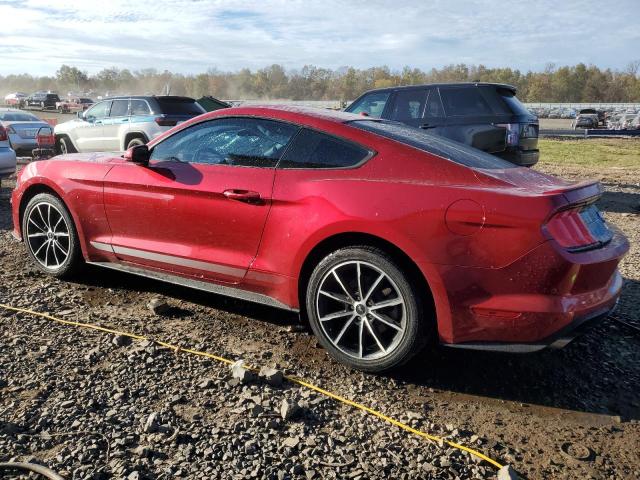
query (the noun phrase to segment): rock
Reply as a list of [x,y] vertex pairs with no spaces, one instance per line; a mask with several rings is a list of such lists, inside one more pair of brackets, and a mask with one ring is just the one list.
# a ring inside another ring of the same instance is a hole
[[163,300],[159,298],[153,298],[146,306],[156,315],[163,315],[167,313],[170,309],[169,304]]
[[283,441],[282,446],[293,449],[293,448],[297,447],[300,441],[301,440],[297,437],[288,437]]
[[519,477],[514,469],[509,465],[506,465],[499,469],[497,476],[497,480],[519,480]]
[[67,400],[60,403],[60,407],[63,408],[69,408],[73,406],[74,406],[75,402],[71,400]]
[[154,433],[158,430],[160,423],[159,424],[158,414],[154,412],[155,413],[152,413],[148,416],[144,426],[144,432],[147,433]]
[[139,480],[141,477],[139,472],[134,470],[126,477],[127,479],[128,480]]
[[111,343],[116,346],[120,347],[127,346],[131,344],[131,338],[127,336],[123,335],[118,335],[113,338]]
[[299,415],[301,411],[301,407],[299,405],[297,401],[288,400],[283,398],[281,405],[280,412],[282,418],[287,421],[292,419]]
[[233,379],[237,379],[244,384],[250,383],[255,380],[255,373],[245,368],[244,367],[244,360],[239,360],[230,366],[231,370]]
[[282,371],[274,368],[266,367],[262,367],[259,373],[260,377],[264,378],[264,379],[270,386],[275,387],[281,387],[284,379],[284,375]]
[[215,382],[211,379],[205,379],[199,384],[197,385],[201,388],[205,389],[209,389],[215,387]]

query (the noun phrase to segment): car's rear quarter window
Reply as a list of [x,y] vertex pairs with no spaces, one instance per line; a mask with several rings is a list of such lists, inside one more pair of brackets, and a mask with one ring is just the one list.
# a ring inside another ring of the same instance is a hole
[[440,87],[440,93],[445,112],[447,116],[456,116],[460,117],[469,116],[493,115],[493,111],[481,94],[478,88],[474,86],[472,87],[465,86],[463,87]]
[[346,168],[356,166],[370,156],[370,151],[352,143],[308,129],[302,129],[295,137],[278,164],[278,168],[312,168],[316,169],[331,168]]
[[397,122],[368,120],[348,121],[348,125],[370,132],[432,154],[436,155],[465,166],[480,169],[498,169],[513,168],[517,166],[500,158],[458,142],[453,141],[443,137],[434,135],[426,132]]

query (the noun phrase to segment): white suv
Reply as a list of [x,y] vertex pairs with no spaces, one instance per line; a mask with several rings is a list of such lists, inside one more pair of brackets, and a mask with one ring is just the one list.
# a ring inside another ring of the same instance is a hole
[[206,112],[194,99],[188,97],[170,96],[130,96],[126,97],[115,97],[100,101],[84,112],[78,112],[78,118],[55,126],[56,145],[59,153],[106,151],[122,151],[137,145],[145,144],[162,133],[181,122]]

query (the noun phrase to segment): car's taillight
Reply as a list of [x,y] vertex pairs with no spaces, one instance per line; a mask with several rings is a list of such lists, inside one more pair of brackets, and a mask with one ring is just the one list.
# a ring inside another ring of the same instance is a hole
[[7,132],[4,126],[0,125],[0,141],[7,141],[8,139]]
[[588,205],[586,206],[576,207],[562,210],[552,216],[545,226],[546,230],[561,247],[574,251],[597,247],[606,243],[612,238],[612,233],[607,227],[600,213],[594,205]]
[[170,127],[177,125],[177,120],[173,119],[169,119],[165,117],[157,117],[156,116],[155,121],[159,126],[172,126]]

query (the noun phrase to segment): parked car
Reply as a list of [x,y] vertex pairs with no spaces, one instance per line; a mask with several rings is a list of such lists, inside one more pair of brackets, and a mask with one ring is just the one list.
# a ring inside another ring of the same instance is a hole
[[431,341],[471,349],[529,351],[564,345],[581,330],[605,317],[615,306],[624,282],[616,266],[630,246],[623,235],[605,222],[594,203],[603,192],[598,182],[572,183],[513,164],[469,146],[400,123],[327,110],[286,107],[243,107],[222,109],[196,117],[122,155],[110,153],[65,155],[33,164],[21,171],[12,195],[14,235],[24,241],[30,259],[40,270],[57,277],[72,275],[83,262],[303,313],[323,346],[337,360],[366,371],[383,371],[404,363]]
[[579,114],[576,118],[572,123],[572,127],[574,130],[579,128],[590,129],[594,129],[598,127],[599,122],[597,114]]
[[11,93],[5,96],[4,98],[4,102],[6,106],[14,106],[16,107],[20,105],[22,99],[26,97],[27,95],[23,93],[19,92],[14,92],[16,93]]
[[56,107],[56,103],[61,101],[57,94],[48,92],[37,92],[28,96],[22,100],[21,104],[21,108],[31,109],[48,110],[54,110]]
[[98,102],[83,112],[78,112],[78,118],[55,126],[55,133],[58,151],[62,153],[100,151],[120,151],[149,142],[159,135],[180,123],[193,117],[204,113],[204,109],[192,98],[175,96],[132,96],[128,97],[114,97]]
[[83,111],[89,108],[89,107],[95,103],[92,99],[80,97],[70,97],[63,101],[56,102],[56,110],[60,113],[67,113],[74,112]]
[[11,147],[6,129],[0,123],[0,181],[4,178],[8,177],[14,174],[16,170],[16,153]]
[[458,83],[456,84],[435,84],[387,88],[369,91],[364,94],[347,107],[346,112],[365,114],[369,116],[398,121],[417,128],[428,129],[433,133],[464,143],[501,157],[513,163],[524,166],[534,165],[538,161],[539,151],[537,147],[539,126],[537,118],[517,99],[515,86],[485,83]]
[[18,152],[24,152],[30,155],[32,150],[37,147],[37,133],[40,128],[49,126],[49,124],[29,112],[25,112],[17,109],[4,108],[0,108],[0,123],[6,130],[11,147]]

